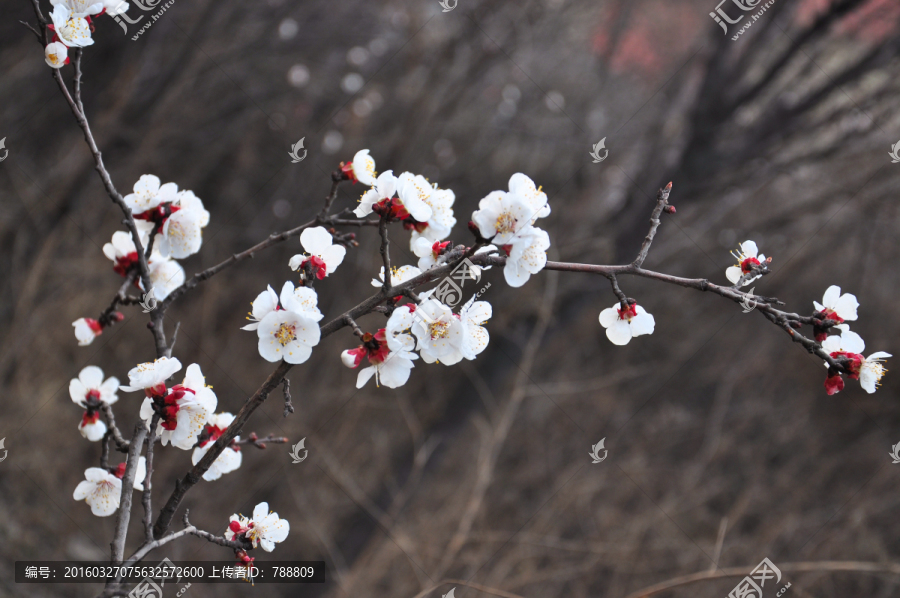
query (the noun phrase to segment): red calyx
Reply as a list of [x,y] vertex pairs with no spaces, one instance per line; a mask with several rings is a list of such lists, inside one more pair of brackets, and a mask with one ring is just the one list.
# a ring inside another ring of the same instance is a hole
[[353,169],[352,162],[348,163],[342,162],[340,164],[340,170],[342,174],[343,179],[352,181],[354,185],[358,180]]
[[409,213],[398,198],[391,198],[382,200],[373,205],[373,212],[383,217],[386,217],[390,220],[404,220],[410,217]]
[[435,259],[442,253],[446,250],[446,249],[451,243],[451,241],[442,242],[438,241],[433,244],[432,248],[432,252]]
[[752,267],[760,265],[760,261],[756,258],[751,257],[745,259],[741,264],[741,270],[743,274],[746,274],[752,271]]
[[102,334],[103,327],[98,320],[90,318],[85,318],[85,321],[92,331],[97,335]]
[[637,315],[636,308],[636,303],[629,303],[628,308],[626,309],[617,308],[618,316],[620,320],[629,320]]
[[114,475],[119,478],[122,479],[124,476],[125,471],[126,467],[126,463],[124,462],[119,464],[115,470],[111,472]]
[[836,358],[843,357],[850,360],[849,364],[844,365],[849,371],[848,375],[851,379],[858,380],[862,364],[866,358],[862,355],[849,352],[839,351],[837,352],[832,352],[830,357]]
[[87,425],[96,423],[99,418],[99,412],[94,410],[90,410],[85,411],[82,418],[81,427],[83,427]]
[[177,425],[177,414],[180,409],[178,402],[189,392],[195,394],[193,390],[180,385],[175,385],[161,403],[156,403],[160,417],[160,422],[163,428],[170,431],[176,429]]
[[175,206],[170,202],[164,202],[155,208],[138,214],[133,215],[134,218],[153,222],[158,225],[157,231],[161,233],[166,220],[173,214],[181,209],[179,206]]
[[307,264],[311,264],[312,268],[312,272],[314,272],[317,279],[321,280],[325,278],[327,274],[327,267],[324,261],[317,256],[312,256],[301,263],[301,268],[305,268]]
[[114,266],[114,271],[123,277],[126,276],[129,271],[139,260],[138,253],[135,251],[121,257],[117,258],[116,263]]
[[428,227],[427,221],[426,223],[420,222],[410,216],[403,220],[403,228],[406,230],[414,230],[421,233]]
[[513,246],[510,244],[506,245],[503,245],[499,248],[505,252],[507,257],[509,257]]
[[203,447],[210,442],[214,442],[220,438],[225,431],[225,428],[221,428],[206,423],[203,433],[204,439],[199,443],[199,447]]
[[838,372],[836,374],[828,376],[825,381],[824,385],[829,396],[833,395],[843,390],[844,386],[844,382],[842,378]]
[[384,362],[387,358],[390,352],[386,342],[386,329],[382,328],[377,331],[374,335],[370,333],[365,333],[362,337],[363,344],[356,348],[349,350],[349,354],[355,355],[354,368],[358,367],[365,355],[371,364],[379,364]]

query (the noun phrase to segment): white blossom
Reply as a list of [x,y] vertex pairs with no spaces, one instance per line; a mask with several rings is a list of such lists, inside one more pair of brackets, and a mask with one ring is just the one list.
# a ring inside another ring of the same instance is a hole
[[616,303],[615,305],[602,311],[599,316],[600,323],[606,330],[607,336],[612,343],[620,346],[628,344],[633,337],[653,333],[655,326],[655,318],[642,307],[636,304],[630,304],[627,309],[623,310],[620,303]]
[[162,229],[162,236],[159,242],[159,251],[162,256],[182,259],[198,252],[202,244],[202,228],[206,227],[210,218],[209,212],[204,208],[203,203],[192,191],[186,190],[177,193],[176,199],[172,206],[173,213],[166,219]]
[[[206,425],[205,432],[209,435],[193,450],[192,462],[195,466],[211,448],[218,439],[231,424],[235,417],[232,413],[223,412],[211,415]],[[207,481],[213,481],[218,479],[223,475],[239,468],[242,463],[242,452],[238,446],[227,446],[203,475],[203,479]],[[240,436],[236,436],[234,440],[239,440]]]
[[252,308],[247,318],[251,323],[241,328],[250,331],[257,330],[259,323],[265,316],[279,308],[279,300],[278,295],[272,288],[270,284],[265,291],[261,292],[251,304]]
[[100,0],[50,0],[51,6],[62,5],[71,11],[72,16],[77,17],[84,17],[93,16],[101,13],[104,9],[104,2]]
[[[423,273],[419,268],[409,265],[405,265],[398,268],[394,267],[391,268],[391,285],[396,286],[406,282]],[[384,266],[380,268],[378,279],[372,278],[371,285],[375,287],[382,287],[384,282]]]
[[129,386],[119,386],[121,391],[130,392],[144,389],[148,395],[165,396],[166,392],[165,381],[183,367],[177,358],[160,357],[154,361],[140,364],[129,371]]
[[149,429],[154,413],[161,413],[156,432],[164,446],[171,442],[173,446],[189,451],[194,445],[210,416],[214,413],[217,403],[217,398],[211,387],[205,385],[205,378],[198,364],[191,364],[186,371],[186,375],[181,385],[173,386],[164,397],[147,397],[141,406],[140,415]]
[[103,328],[97,320],[83,317],[73,322],[74,333],[79,345],[84,346],[90,345],[96,337],[102,334]]
[[[857,311],[859,304],[855,295],[847,293],[842,295],[840,286],[832,285],[826,291],[823,297],[822,304],[814,301],[814,306],[817,312],[823,312],[831,319],[839,319],[842,321],[852,321],[857,320],[858,316]],[[834,318],[835,314],[838,318]]]
[[531,212],[530,223],[532,224],[539,218],[547,217],[551,211],[546,194],[539,188],[534,183],[528,176],[522,173],[516,173],[511,176],[508,185],[510,194],[523,201],[529,208]]
[[[320,330],[317,322],[323,318],[317,306],[317,295],[313,289],[306,287],[294,288],[292,283],[288,280],[280,293],[281,309],[277,308],[263,316],[256,329],[259,340],[258,348],[261,356],[268,361],[275,362],[282,360],[294,364],[302,363],[309,359],[313,347],[317,345],[320,339]],[[261,294],[256,300],[266,304],[272,298],[263,299]],[[264,308],[261,304],[260,311]]]
[[133,187],[133,193],[124,196],[124,202],[136,216],[157,208],[160,204],[173,202],[177,199],[178,189],[176,184],[171,182],[162,185],[160,180],[156,175],[146,174],[140,177]]
[[486,348],[489,342],[489,332],[482,326],[492,317],[492,306],[487,301],[477,301],[474,295],[460,310],[459,319],[462,326],[462,341],[460,349],[464,358],[472,360]]
[[[741,244],[738,251],[732,251],[732,255],[737,259],[737,264],[726,269],[726,277],[731,283],[736,285],[740,280],[742,276],[751,272],[752,267],[760,265],[766,261],[766,255],[758,253],[758,249],[756,243],[750,239]],[[744,281],[741,286],[746,286],[761,277],[761,275],[757,275]]]
[[354,156],[350,168],[354,177],[360,182],[365,185],[374,186],[377,176],[375,162],[373,158],[369,155],[369,149],[364,149],[358,151]]
[[296,271],[302,268],[306,262],[311,260],[317,278],[321,280],[336,270],[343,260],[346,254],[346,248],[341,245],[334,244],[332,235],[323,227],[314,227],[303,230],[300,236],[300,241],[306,253],[294,255],[289,261],[289,265],[292,270]]
[[508,257],[504,269],[504,276],[508,284],[512,287],[520,287],[526,283],[532,274],[536,274],[545,267],[547,260],[546,250],[550,247],[549,235],[542,229],[530,226],[527,230],[515,236],[509,244],[502,246]]
[[91,30],[90,25],[83,16],[78,16],[67,6],[63,4],[56,4],[50,16],[53,22],[53,28],[59,41],[67,47],[85,47],[93,44],[94,40],[91,37]]
[[434,299],[428,299],[416,308],[417,315],[415,323],[412,327],[412,331],[418,341],[418,350],[423,360],[427,363],[439,362],[448,365],[457,364],[463,357],[462,347],[464,340],[464,330],[459,318],[454,315],[450,307]]
[[410,229],[412,233],[410,243],[411,251],[420,237],[432,242],[442,241],[449,236],[453,227],[457,223],[452,207],[455,201],[455,195],[452,190],[438,188],[435,183],[431,192],[424,200],[431,209],[431,215],[424,223],[413,219],[404,220],[404,228]]
[[428,201],[434,189],[422,175],[415,175],[409,172],[404,172],[397,178],[397,194],[404,207],[411,217],[420,222],[426,222],[432,217],[432,209]]
[[59,69],[66,65],[69,61],[67,54],[68,52],[66,45],[60,42],[50,42],[45,48],[45,62],[52,68]]
[[275,547],[275,543],[279,543],[285,540],[289,532],[290,528],[288,521],[278,517],[277,513],[269,512],[268,504],[264,502],[255,506],[251,520],[238,514],[232,515],[228,528],[224,535],[227,540],[232,541],[237,536],[242,536],[251,541],[254,548],[261,546],[266,552],[272,552]]
[[392,199],[396,193],[398,181],[391,170],[388,170],[379,175],[370,189],[363,194],[357,207],[354,211],[355,215],[361,218],[366,216],[372,213],[374,205],[383,201]]
[[103,2],[106,14],[111,16],[124,14],[129,9],[129,4],[121,0],[103,0]]
[[100,418],[100,409],[103,404],[113,405],[118,399],[117,392],[119,385],[119,379],[111,377],[104,381],[102,370],[95,366],[89,366],[80,371],[78,378],[71,379],[69,387],[70,397],[75,404],[86,410],[78,426],[79,431],[83,437],[93,442],[98,441],[107,433],[107,426]]
[[893,355],[885,352],[875,352],[867,357],[860,366],[859,375],[859,381],[860,385],[866,392],[870,394],[874,393],[879,385],[881,379],[887,371],[887,370],[881,362],[885,359]]
[[403,385],[408,381],[414,360],[419,357],[413,352],[417,342],[408,332],[414,321],[409,305],[394,310],[385,327],[374,335],[363,336],[364,344],[355,349],[344,351],[341,356],[343,364],[351,368],[357,368],[365,356],[371,365],[359,371],[356,387],[361,388],[374,376],[377,386],[383,385],[389,388],[396,388]]
[[[74,501],[84,500],[91,508],[92,513],[96,516],[103,517],[111,515],[118,510],[122,489],[122,481],[120,475],[124,473],[124,467],[120,466],[118,471],[122,473],[118,475],[101,468],[93,467],[85,470],[85,480],[79,483],[73,494]],[[142,456],[138,459],[133,485],[134,489],[143,490],[143,482],[146,472],[146,459]]]

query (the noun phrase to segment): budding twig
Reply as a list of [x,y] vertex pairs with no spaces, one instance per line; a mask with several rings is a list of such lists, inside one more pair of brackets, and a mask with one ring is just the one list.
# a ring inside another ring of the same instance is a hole
[[635,267],[640,268],[646,258],[660,222],[659,218],[664,209],[668,207],[673,209],[665,211],[670,212],[674,212],[674,208],[668,205],[668,199],[672,186],[672,181],[664,188],[659,190],[657,197],[657,204],[651,215],[651,228],[644,240],[641,248],[637,257],[632,264]]
[[283,380],[283,390],[284,404],[283,417],[286,418],[289,413],[294,413],[294,408],[292,402],[292,398],[290,392],[290,381],[286,376]]

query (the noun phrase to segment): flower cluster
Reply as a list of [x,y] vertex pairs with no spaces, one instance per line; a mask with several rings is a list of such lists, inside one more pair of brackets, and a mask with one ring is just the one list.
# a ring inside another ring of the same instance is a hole
[[54,8],[50,14],[52,23],[47,26],[53,33],[52,40],[45,48],[45,61],[51,68],[59,69],[69,63],[68,48],[73,47],[80,48],[92,45],[94,41],[91,36],[94,29],[93,18],[105,13],[113,15],[123,13],[128,10],[129,5],[119,0],[50,0]]
[[[859,303],[853,294],[841,294],[841,288],[833,284],[825,292],[822,303],[814,302],[815,312],[813,316],[816,340],[820,342],[822,349],[835,359],[842,363],[850,379],[858,380],[862,388],[868,393],[874,393],[880,384],[880,380],[888,370],[884,366],[883,361],[893,355],[881,351],[875,352],[866,357],[862,355],[866,344],[859,334],[853,332],[845,321],[853,321],[857,319],[857,310]],[[844,389],[844,382],[840,371],[825,362],[828,371],[824,385],[829,396],[835,394]],[[836,329],[840,334],[828,335],[829,329]]]
[[501,249],[507,257],[503,275],[510,286],[519,287],[525,284],[531,276],[544,268],[547,260],[546,251],[550,246],[549,235],[543,230],[534,226],[535,220],[550,215],[550,207],[545,193],[528,177],[521,173],[516,173],[509,180],[509,191],[493,191],[479,201],[479,209],[473,213],[472,220],[482,237]]
[[[157,301],[165,300],[172,291],[184,284],[186,278],[184,268],[175,260],[190,256],[199,251],[202,244],[202,229],[209,223],[209,212],[204,208],[203,203],[192,191],[186,190],[179,191],[175,183],[161,184],[159,178],[153,175],[142,175],[133,188],[133,192],[123,198],[128,208],[132,210],[141,246],[145,249],[152,244],[152,249],[147,261],[152,292],[150,296]],[[140,258],[137,247],[130,232],[118,231],[112,235],[111,241],[103,246],[102,251],[113,264],[113,270],[122,277],[133,277],[134,285],[145,293],[143,278],[138,274]],[[87,318],[81,318],[73,322],[76,337],[82,346],[89,345],[102,331],[109,322]],[[114,311],[110,321],[122,320],[122,315]],[[66,0],[72,2],[81,0]]]

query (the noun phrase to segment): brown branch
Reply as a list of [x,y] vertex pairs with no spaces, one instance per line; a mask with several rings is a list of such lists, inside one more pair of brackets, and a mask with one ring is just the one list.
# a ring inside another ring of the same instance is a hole
[[238,541],[230,541],[223,537],[216,536],[208,532],[198,529],[190,523],[188,517],[190,509],[186,509],[183,520],[186,529],[191,529],[189,533],[196,536],[207,540],[218,545],[236,550],[248,550],[252,548],[252,543],[245,539]]
[[104,402],[101,407],[105,416],[108,429],[108,433],[110,433],[116,444],[117,450],[124,452],[128,452],[130,442],[124,438],[116,424],[115,418],[111,406]]
[[147,441],[146,458],[146,475],[143,483],[144,487],[142,495],[142,502],[144,513],[143,522],[146,541],[153,542],[154,538],[152,527],[153,520],[151,502],[151,482],[153,470],[153,454],[154,446],[157,440],[157,430],[160,417],[159,413],[155,412],[152,417],[149,436]]
[[128,453],[125,472],[122,478],[122,489],[119,508],[116,519],[115,535],[111,545],[111,562],[115,565],[122,563],[124,556],[125,542],[131,513],[133,486],[139,455],[148,432],[144,421],[139,421],[136,425]]
[[660,223],[659,217],[663,211],[674,212],[674,208],[668,205],[668,199],[672,186],[670,181],[666,187],[658,191],[657,199],[657,203],[651,215],[651,228],[644,240],[638,255],[632,264],[639,269],[646,258],[653,240]]
[[284,404],[283,417],[287,417],[289,413],[294,413],[294,408],[292,402],[292,398],[290,392],[290,381],[286,376],[283,380],[283,392]]
[[267,443],[278,444],[289,443],[289,438],[278,436],[272,436],[270,435],[260,439],[255,433],[251,433],[247,438],[232,441],[231,445],[252,445],[260,449],[265,449]]
[[380,253],[382,258],[384,271],[382,291],[385,295],[391,287],[391,277],[389,237],[387,233],[387,226],[388,224],[387,215],[381,217],[379,228],[379,233],[381,237]]

